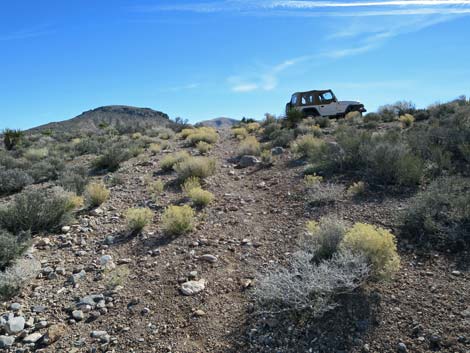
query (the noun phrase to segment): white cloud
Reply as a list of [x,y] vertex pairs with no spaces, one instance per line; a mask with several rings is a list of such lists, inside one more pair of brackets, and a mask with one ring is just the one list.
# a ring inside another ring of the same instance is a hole
[[232,87],[232,91],[237,92],[243,93],[246,92],[251,92],[256,90],[260,87],[255,83],[244,83],[240,84],[236,84],[233,86]]

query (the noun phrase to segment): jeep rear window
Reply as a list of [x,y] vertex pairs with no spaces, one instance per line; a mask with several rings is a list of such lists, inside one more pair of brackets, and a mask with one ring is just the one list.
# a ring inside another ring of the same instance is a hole
[[297,95],[293,95],[291,99],[291,103],[294,105],[298,104],[297,103]]

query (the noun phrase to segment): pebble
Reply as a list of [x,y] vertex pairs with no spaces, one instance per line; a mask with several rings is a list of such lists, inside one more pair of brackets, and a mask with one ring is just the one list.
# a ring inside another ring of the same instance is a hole
[[72,317],[77,321],[82,321],[84,318],[85,317],[83,311],[79,310],[74,310],[72,313]]
[[106,331],[105,331],[95,330],[91,332],[90,336],[93,338],[100,338],[108,334],[107,333]]
[[22,304],[16,303],[12,303],[9,307],[9,309],[15,312],[20,310],[22,306],[20,305]]
[[36,343],[43,335],[39,332],[34,332],[34,333],[27,335],[23,340],[23,342],[28,343]]
[[209,263],[214,263],[218,261],[218,258],[216,256],[209,254],[205,254],[201,256],[200,259],[204,261],[211,262]]
[[397,351],[401,353],[405,353],[408,352],[407,347],[403,342],[399,342],[401,343],[398,343],[397,347]]

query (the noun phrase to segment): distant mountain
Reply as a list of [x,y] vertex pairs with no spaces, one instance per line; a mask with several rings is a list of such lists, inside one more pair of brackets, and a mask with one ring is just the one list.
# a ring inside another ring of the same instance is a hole
[[216,118],[199,122],[197,125],[210,127],[219,128],[231,127],[239,123],[240,123],[240,121],[235,119],[220,117],[221,118]]
[[134,124],[145,127],[158,126],[169,126],[171,122],[167,114],[147,108],[141,108],[129,106],[114,105],[112,106],[106,106],[87,111],[71,119],[63,121],[50,123],[28,130],[31,131],[52,130],[57,131],[95,131],[105,126],[120,126]]

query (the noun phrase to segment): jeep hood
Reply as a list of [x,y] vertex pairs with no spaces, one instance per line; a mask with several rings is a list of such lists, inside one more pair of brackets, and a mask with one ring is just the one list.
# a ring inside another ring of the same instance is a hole
[[362,105],[362,103],[358,101],[339,101],[338,103],[342,105]]

